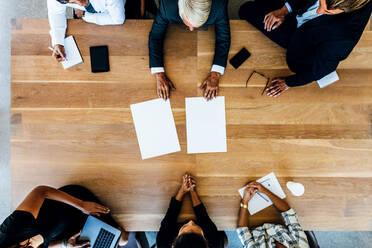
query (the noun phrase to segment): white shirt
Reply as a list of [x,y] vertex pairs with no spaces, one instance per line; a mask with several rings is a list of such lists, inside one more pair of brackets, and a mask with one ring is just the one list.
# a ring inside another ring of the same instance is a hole
[[[221,74],[222,76],[224,73],[225,68],[222,66],[217,65],[213,65],[211,71],[213,72],[217,72]],[[162,72],[165,72],[164,67],[152,67],[151,69],[151,73],[154,74]]]
[[[323,14],[317,14],[316,12],[319,6],[319,0],[318,0],[310,7],[309,8],[306,12],[301,15],[296,15],[297,23],[297,28],[298,28],[305,23],[313,19],[322,15]],[[292,9],[290,6],[288,2],[286,2],[285,5],[287,8],[289,13],[293,12],[292,11]]]
[[70,7],[78,9],[85,11],[85,14],[83,18],[86,22],[93,23],[100,25],[116,25],[123,24],[125,20],[124,0],[91,0],[89,1],[97,13],[90,13],[86,11],[84,7],[76,4],[62,4],[56,0],[47,0],[48,13],[48,17],[51,29],[50,32],[51,37],[53,46],[57,44],[64,45],[65,32],[67,27],[66,14],[66,8]]

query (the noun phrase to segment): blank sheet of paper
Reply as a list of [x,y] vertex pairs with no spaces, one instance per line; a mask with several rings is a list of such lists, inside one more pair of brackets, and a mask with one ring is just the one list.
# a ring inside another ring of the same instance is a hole
[[186,106],[186,118],[187,140],[187,153],[202,153],[227,152],[226,133],[225,104],[225,99],[222,95],[212,100],[208,101],[201,97],[189,98],[185,98]]
[[61,63],[64,69],[67,69],[83,62],[81,55],[74,38],[72,37],[74,36],[69,36],[64,40],[64,44],[66,55],[66,60],[62,61]]
[[157,99],[135,104],[130,106],[141,153],[142,159],[145,159],[163,155],[180,151],[180,146],[174,120],[169,99],[166,102],[162,99]]

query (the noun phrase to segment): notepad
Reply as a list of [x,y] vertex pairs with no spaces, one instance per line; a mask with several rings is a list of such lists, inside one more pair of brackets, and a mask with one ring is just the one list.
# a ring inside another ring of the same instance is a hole
[[220,96],[209,101],[202,97],[188,98],[185,99],[186,105],[186,121],[187,143],[187,153],[204,153],[227,152],[226,133],[225,106],[225,97]]
[[318,80],[317,82],[320,88],[323,88],[339,80],[339,79],[338,75],[336,71],[335,71],[331,73]]
[[64,46],[66,54],[66,60],[62,61],[61,63],[64,69],[67,69],[77,65],[83,62],[82,56],[81,55],[74,38],[73,36],[68,36],[64,41]]
[[[252,215],[268,207],[273,204],[273,203],[267,195],[263,193],[256,193],[249,202],[248,205],[248,209],[251,215]],[[276,195],[282,199],[284,199],[286,196],[281,187],[276,177],[274,172],[271,173],[255,181],[260,183],[269,190]],[[246,186],[238,190],[239,193],[242,199],[244,196],[244,191],[246,188]]]
[[146,159],[163,155],[180,151],[181,150],[174,120],[169,99],[166,102],[162,99],[157,99],[130,105],[131,110],[142,159]]

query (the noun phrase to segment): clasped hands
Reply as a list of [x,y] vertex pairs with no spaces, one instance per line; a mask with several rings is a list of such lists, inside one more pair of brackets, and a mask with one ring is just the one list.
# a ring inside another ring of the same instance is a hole
[[178,195],[182,197],[186,194],[190,192],[194,192],[196,189],[196,182],[195,178],[191,175],[189,174],[185,174],[182,179],[182,183],[178,191]]
[[[201,85],[200,88],[204,90],[203,96],[208,100],[210,100],[216,97],[218,92],[219,79],[221,75],[217,72],[211,72]],[[175,90],[177,90],[176,89],[172,81],[168,78],[164,72],[159,72],[161,73],[156,73],[157,89],[157,93],[159,98],[164,98],[162,99],[167,100],[170,96],[170,91]]]
[[257,182],[249,182],[244,192],[243,201],[244,204],[248,204],[248,203],[253,197],[257,192],[262,193],[266,193],[269,191],[263,185]]

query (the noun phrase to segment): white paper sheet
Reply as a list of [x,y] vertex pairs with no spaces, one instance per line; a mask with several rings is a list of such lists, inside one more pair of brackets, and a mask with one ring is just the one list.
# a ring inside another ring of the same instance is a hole
[[66,54],[66,60],[62,61],[61,63],[64,69],[67,69],[79,64],[83,62],[83,60],[79,51],[76,43],[73,37],[74,36],[68,36],[64,41],[64,46]]
[[336,71],[335,71],[331,73],[318,80],[317,82],[320,88],[323,88],[339,80],[339,79],[338,75]]
[[[248,205],[248,209],[251,215],[252,215],[268,207],[273,204],[269,197],[265,194],[261,193],[256,193],[253,197],[249,202]],[[256,182],[258,182],[268,189],[273,193],[282,199],[284,199],[286,196],[281,187],[274,173],[274,172],[271,173],[257,180]],[[239,193],[242,199],[243,197],[246,186],[238,190]]]
[[157,99],[130,105],[138,141],[141,153],[142,159],[146,159],[171,153],[180,151],[181,150],[174,120],[169,99],[166,102],[162,99]]
[[202,153],[227,152],[226,133],[225,106],[225,99],[222,95],[212,100],[208,101],[201,97],[189,98],[185,98],[186,106],[187,151],[189,153]]

